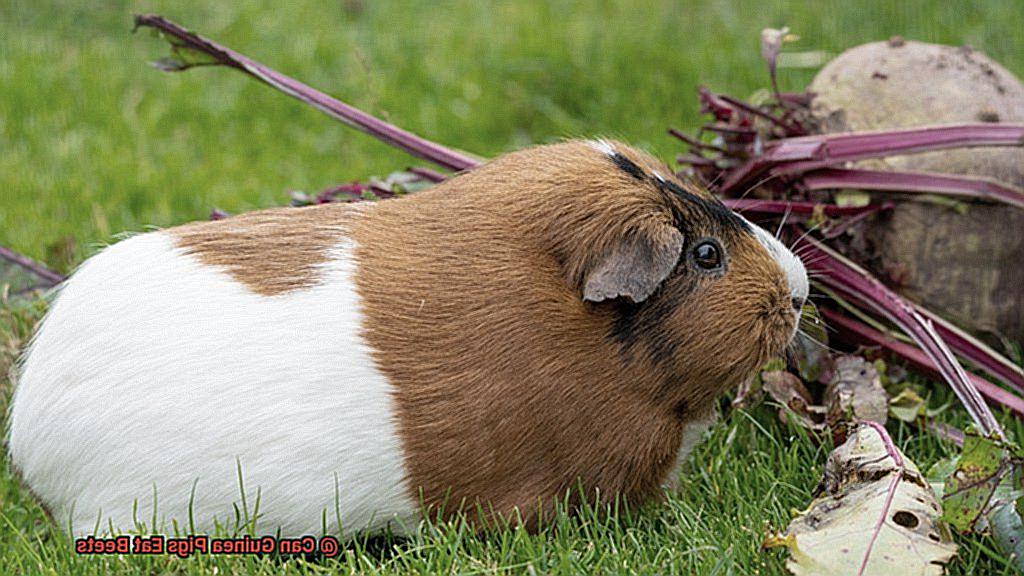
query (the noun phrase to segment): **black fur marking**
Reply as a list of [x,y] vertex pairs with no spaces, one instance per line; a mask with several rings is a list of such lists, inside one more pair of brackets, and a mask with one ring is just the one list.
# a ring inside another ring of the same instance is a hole
[[642,168],[625,156],[618,152],[613,152],[610,157],[620,169],[634,178],[641,181],[649,178]]
[[[649,355],[650,360],[672,374],[679,344],[670,338],[665,326],[686,294],[696,288],[696,279],[683,280],[681,276],[675,274],[643,302],[635,303],[620,299],[615,300],[616,318],[609,331],[608,338],[620,345],[620,352],[625,362],[632,362],[636,356],[636,347],[640,342]],[[670,201],[670,197],[677,198],[694,211],[706,217],[721,230],[729,230],[753,235],[753,231],[748,223],[716,198],[707,198],[689,191],[679,184],[670,180],[648,174],[637,164],[619,152],[614,152],[608,155],[618,168],[640,182],[649,182],[665,195],[665,201],[674,217],[674,224],[687,239],[693,239],[692,213],[687,214],[690,210],[680,210],[678,204]],[[685,255],[679,259],[681,266],[688,261]],[[671,375],[668,380],[674,382],[675,378]]]
[[719,224],[726,228],[737,229],[749,234],[754,233],[748,223],[719,201],[715,199],[708,199],[687,191],[676,183],[669,180],[655,179],[656,186],[664,192],[670,193],[687,203],[693,206]]
[[671,372],[674,361],[678,351],[678,343],[671,338],[666,329],[669,319],[684,298],[685,293],[693,289],[695,285],[678,277],[670,284],[664,284],[643,303],[634,303],[620,299],[615,302],[617,316],[610,329],[608,337],[619,344],[624,358],[631,361],[636,355],[634,348],[641,342],[649,355],[651,361]]
[[622,350],[627,353],[636,342],[638,335],[637,326],[639,314],[642,308],[642,304],[628,301],[620,298],[614,301],[616,316],[616,320],[612,325],[609,334],[610,338],[622,345]]
[[670,180],[647,174],[641,167],[621,153],[613,151],[609,156],[619,169],[640,182],[648,181],[655,185],[662,192],[669,193],[693,206],[726,229],[732,228],[751,234],[752,230],[747,222],[716,199],[708,199],[688,191],[678,184]]

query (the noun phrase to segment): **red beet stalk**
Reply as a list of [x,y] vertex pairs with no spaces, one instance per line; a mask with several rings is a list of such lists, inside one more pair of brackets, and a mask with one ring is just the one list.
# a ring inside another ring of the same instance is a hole
[[55,286],[65,280],[65,276],[29,258],[0,245],[0,259],[6,260],[14,264],[23,268],[44,281],[47,287]]
[[853,188],[863,190],[874,190],[907,193],[926,193],[1003,203],[1024,209],[1024,191],[991,179],[956,175],[857,169],[843,169],[827,168],[806,173],[802,179],[803,184],[810,190]]
[[[879,331],[850,317],[826,308],[821,308],[820,312],[830,328],[834,329],[841,340],[845,342],[879,347],[893,356],[901,358],[918,370],[936,377],[942,377],[941,371],[924,352],[913,346],[894,339]],[[968,377],[981,394],[990,400],[1008,408],[1024,417],[1024,399],[976,375],[967,373]]]
[[[266,84],[314,107],[342,122],[422,159],[432,162],[447,169],[458,171],[474,167],[480,161],[467,155],[427,140],[357,109],[245,56],[193,33],[177,24],[157,15],[135,15],[135,27],[151,27],[167,35],[175,50],[182,48],[199,52],[213,58],[216,64],[234,68],[258,79]],[[176,71],[189,68],[188,63],[180,66],[163,67],[167,70]]]
[[961,365],[936,330],[933,323],[895,293],[865,271],[837,253],[810,237],[806,237],[806,244],[802,250],[802,256],[810,272],[818,274],[818,280],[841,294],[853,296],[874,312],[883,316],[894,323],[917,343],[954,391],[983,434],[1005,437],[1000,425]]

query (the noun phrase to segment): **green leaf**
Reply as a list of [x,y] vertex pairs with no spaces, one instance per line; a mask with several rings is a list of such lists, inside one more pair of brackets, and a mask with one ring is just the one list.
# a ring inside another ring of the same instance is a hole
[[964,447],[955,470],[946,481],[943,503],[943,518],[959,531],[968,532],[973,530],[976,522],[984,512],[1004,475],[1010,470],[1008,452],[997,440],[981,436],[970,431],[965,438]]
[[889,401],[889,413],[895,418],[904,422],[913,423],[926,414],[927,406],[926,400],[919,395],[916,391],[908,387],[903,390]]

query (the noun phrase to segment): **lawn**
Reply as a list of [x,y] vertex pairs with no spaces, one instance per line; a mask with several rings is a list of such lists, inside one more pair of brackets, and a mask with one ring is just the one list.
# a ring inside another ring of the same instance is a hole
[[[165,54],[164,45],[145,32],[130,34],[132,12],[159,12],[360,107],[425,136],[485,156],[567,136],[610,135],[643,146],[669,161],[680,147],[664,133],[668,125],[690,130],[700,122],[694,90],[702,84],[743,97],[767,84],[757,45],[760,28],[788,25],[802,37],[798,47],[835,53],[854,44],[893,36],[972,46],[988,53],[1018,75],[1024,75],[1024,6],[1017,0],[954,3],[937,1],[830,1],[808,2],[698,1],[519,2],[488,6],[481,2],[294,1],[290,2],[105,2],[0,0],[0,243],[67,271],[121,233],[205,218],[213,207],[239,212],[285,203],[288,190],[313,190],[419,163],[239,74],[206,68],[177,75],[158,73],[146,63]],[[800,431],[780,424],[772,407],[730,413],[694,455],[680,489],[664,502],[629,514],[564,516],[547,532],[533,536],[512,529],[474,537],[459,523],[427,526],[411,541],[356,541],[334,560],[231,557],[79,558],[3,464],[0,468],[0,574],[321,573],[613,573],[784,574],[784,554],[759,549],[763,536],[809,502],[829,446],[818,446]],[[0,311],[0,374],[6,374],[43,306],[38,303]],[[952,574],[987,574],[1007,571],[988,538],[965,538]],[[953,449],[908,427],[889,426],[902,448],[924,469]],[[814,69],[784,69],[780,77],[783,88],[799,89],[813,76]],[[0,377],[0,407],[5,408],[11,384]],[[951,410],[942,417],[964,424],[963,411]],[[949,395],[938,386],[931,401],[939,406]]]

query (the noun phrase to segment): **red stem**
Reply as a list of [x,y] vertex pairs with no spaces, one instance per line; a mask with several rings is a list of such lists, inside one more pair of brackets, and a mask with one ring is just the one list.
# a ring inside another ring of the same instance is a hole
[[[840,340],[852,344],[863,344],[880,347],[891,355],[901,358],[917,369],[934,377],[942,378],[942,372],[929,357],[916,347],[894,339],[875,329],[850,317],[826,308],[821,308],[820,312],[829,327],[835,330]],[[994,403],[1006,407],[1024,417],[1024,399],[1021,398],[985,379],[973,374],[967,374],[980,393]]]
[[172,43],[203,53],[215,59],[218,64],[240,70],[285,93],[318,109],[332,117],[413,155],[451,170],[458,171],[469,169],[478,165],[480,161],[468,155],[430,141],[370,115],[232,50],[190,32],[177,24],[157,15],[135,15],[135,27],[152,27],[173,38]]
[[994,377],[1003,381],[1019,394],[1024,394],[1024,370],[988,346],[932,312],[918,305],[913,304],[917,311],[934,323],[936,329],[945,341],[950,344],[957,353]]
[[426,180],[436,183],[442,182],[449,177],[446,175],[426,167],[410,167],[408,171],[421,177]]
[[874,190],[907,193],[930,193],[1003,203],[1024,209],[1024,190],[986,178],[940,174],[858,169],[844,169],[826,168],[808,173],[803,176],[803,183],[810,190],[851,188],[865,190]]
[[40,277],[48,283],[48,287],[54,286],[63,282],[67,277],[27,257],[0,245],[0,258],[13,263],[29,271],[36,276]]
[[721,201],[729,208],[742,213],[752,213],[767,216],[782,215],[786,213],[804,215],[812,214],[817,210],[821,210],[825,216],[831,217],[854,216],[891,208],[891,204],[872,204],[857,207],[801,201],[746,199],[734,199],[726,198]]
[[1002,428],[956,358],[936,331],[933,324],[899,296],[865,271],[818,241],[808,236],[801,255],[811,273],[817,273],[820,281],[839,293],[853,296],[874,312],[883,316],[893,322],[913,339],[938,368],[983,434],[1005,438]]
[[873,530],[861,564],[857,573],[858,576],[862,576],[870,559],[873,547],[889,514],[896,492],[905,472],[905,466],[902,456],[884,427],[877,423],[869,421],[863,421],[864,425],[871,427],[880,437],[888,454],[892,458],[897,469],[888,489],[885,503]]
[[806,134],[806,131],[799,125],[788,123],[777,117],[756,107],[730,96],[722,94],[717,96],[723,101],[743,111],[767,120],[782,130],[787,136],[797,136]]
[[812,169],[849,161],[954,148],[989,146],[1024,146],[1024,124],[1010,124],[978,123],[974,124],[961,124],[869,132],[862,132],[818,135],[780,139],[766,143],[764,157],[771,162],[802,160],[802,162],[784,166],[784,173],[805,172]]
[[980,123],[928,127],[872,132],[829,134],[777,139],[766,143],[764,153],[734,169],[723,182],[721,192],[726,195],[742,188],[769,169],[773,175],[797,175],[854,160],[955,148],[987,146],[1024,146],[1024,125]]

